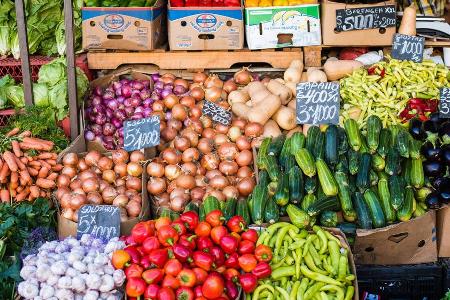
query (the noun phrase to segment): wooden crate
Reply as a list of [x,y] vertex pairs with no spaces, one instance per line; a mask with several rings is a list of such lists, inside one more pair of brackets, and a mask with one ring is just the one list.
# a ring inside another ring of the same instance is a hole
[[129,64],[136,65],[140,64],[147,65],[155,65],[161,69],[173,70],[177,69],[192,70],[219,69],[228,69],[237,65],[251,65],[264,64],[269,65],[274,68],[287,68],[293,59],[303,60],[303,53],[301,48],[287,48],[283,49],[277,49],[257,50],[253,51],[246,49],[240,50],[218,51],[173,51],[157,50],[150,52],[88,52],[88,64],[90,69],[115,69],[122,65]]

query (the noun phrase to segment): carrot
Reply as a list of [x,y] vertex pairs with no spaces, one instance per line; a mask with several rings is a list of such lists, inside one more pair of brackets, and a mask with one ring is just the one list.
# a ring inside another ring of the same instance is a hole
[[54,172],[49,175],[47,177],[48,180],[52,180],[52,181],[56,180],[56,179],[58,176],[58,174]]
[[43,160],[39,160],[39,161],[41,165],[41,166],[46,167],[49,169],[51,169],[51,165],[47,163],[47,162]]
[[46,192],[42,190],[40,192],[40,197],[46,197]]
[[2,168],[4,163],[2,159],[0,157],[0,171]]
[[58,164],[54,166],[52,166],[52,171],[54,171],[58,172],[62,170],[63,169],[63,165],[62,164]]
[[55,186],[55,182],[52,180],[42,178],[38,178],[36,181],[36,185],[41,188],[48,189],[54,188]]
[[19,157],[15,156],[14,157],[14,158],[19,169],[22,170],[26,169],[26,168],[25,164],[21,161]]
[[22,163],[27,164],[28,164],[29,160],[28,162],[28,158],[24,157],[21,157],[20,160]]
[[48,169],[50,168],[48,168],[44,166],[44,167],[41,168],[38,174],[38,178],[46,178],[48,175],[50,170]]
[[50,146],[45,144],[41,144],[29,143],[28,143],[23,142],[19,143],[21,149],[24,150],[30,150],[45,151],[49,151],[53,148]]
[[20,149],[19,142],[17,141],[12,141],[11,143],[12,149],[14,153],[17,157],[21,157],[23,154],[21,150]]
[[14,172],[11,172],[10,178],[10,182],[15,183],[17,183],[19,178],[19,174],[17,172],[13,171]]
[[18,188],[19,187],[19,183],[17,182],[10,182],[9,184],[9,188],[12,190],[14,190]]
[[44,153],[40,153],[37,157],[39,159],[46,160],[51,159],[55,160],[57,159],[57,155],[56,153],[48,152],[42,152]]
[[20,177],[19,180],[19,185],[20,183],[19,187],[22,187],[27,185],[27,181],[22,177]]
[[[40,190],[38,186],[33,185],[31,186],[30,187],[30,199],[34,199],[38,198],[40,194]],[[1,197],[1,193],[0,195]]]
[[41,163],[38,161],[30,161],[28,165],[32,167],[41,167]]
[[18,167],[16,162],[14,154],[9,151],[5,151],[3,154],[3,158],[8,165],[8,166],[10,170],[15,172],[18,171]]
[[32,176],[38,176],[39,172],[39,171],[33,168],[29,167],[28,170],[29,174]]
[[20,128],[16,127],[15,127],[6,134],[7,137],[11,137],[19,133],[20,132]]
[[17,194],[16,190],[15,189],[11,189],[10,187],[10,194],[13,199]]
[[52,166],[55,166],[57,164],[56,160],[52,159],[47,159],[46,162]]
[[30,188],[28,187],[27,187],[22,190],[24,191],[19,192],[19,194],[15,197],[16,201],[22,201],[26,199],[30,192]]
[[0,191],[0,198],[1,202],[8,203],[11,201],[10,194],[8,190],[7,189],[3,189],[1,190]]
[[20,173],[19,173],[21,178],[22,178],[27,182],[25,183],[32,184],[33,182],[33,181],[27,169],[20,171]]
[[5,163],[4,163],[1,170],[0,171],[0,182],[2,182],[2,183],[6,180],[8,175],[9,175],[10,171],[10,170],[7,164]]
[[32,132],[28,130],[23,132],[18,136],[23,137],[30,137],[32,134]]
[[23,142],[33,144],[41,144],[49,146],[51,146],[52,147],[48,150],[46,151],[50,151],[53,148],[54,144],[52,141],[49,141],[37,138],[28,137],[24,137],[23,140]]

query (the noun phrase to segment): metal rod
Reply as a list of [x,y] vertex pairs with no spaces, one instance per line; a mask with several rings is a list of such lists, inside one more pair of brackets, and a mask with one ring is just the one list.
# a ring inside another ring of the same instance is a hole
[[20,54],[22,70],[22,74],[24,91],[25,105],[33,105],[33,101],[32,82],[30,66],[29,57],[29,53],[27,35],[26,15],[24,9],[24,5],[23,0],[15,0],[15,8],[16,12],[17,26],[19,41]]
[[71,139],[73,140],[79,135],[78,120],[77,88],[76,79],[74,39],[73,12],[73,7],[72,0],[64,0],[64,10],[65,32],[66,48],[67,68],[69,111],[70,121]]

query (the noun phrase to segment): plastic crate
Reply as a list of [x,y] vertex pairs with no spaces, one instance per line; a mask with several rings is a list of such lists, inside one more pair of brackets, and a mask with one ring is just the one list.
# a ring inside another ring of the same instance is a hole
[[[22,78],[22,72],[21,59],[17,60],[11,57],[7,57],[5,58],[0,58],[0,78],[8,74],[12,76],[16,81],[21,83],[23,79]],[[37,81],[38,77],[38,73],[41,66],[48,63],[54,59],[54,57],[38,56],[30,56],[29,61],[30,59],[30,65],[32,81]]]
[[443,282],[443,289],[445,293],[448,290],[450,290],[450,259],[448,258],[444,258],[440,260],[441,265],[442,263],[444,273]]
[[444,293],[443,287],[444,281],[444,274],[442,265],[438,263],[432,263],[428,264],[379,266],[377,265],[356,265],[360,297],[361,300],[364,292],[371,294],[380,295],[381,299],[400,300],[406,299],[411,300],[421,300],[425,298],[428,300],[441,299]]
[[16,111],[15,109],[7,109],[3,110],[0,110],[0,127],[5,127],[3,126],[7,125],[8,121],[9,120],[11,116],[15,115]]

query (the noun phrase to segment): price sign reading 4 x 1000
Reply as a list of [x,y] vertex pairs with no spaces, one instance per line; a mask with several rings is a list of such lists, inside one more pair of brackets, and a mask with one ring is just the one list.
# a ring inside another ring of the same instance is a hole
[[142,149],[152,147],[158,145],[160,142],[160,121],[158,116],[154,116],[146,118],[137,120],[133,120],[125,121],[124,128],[124,148],[126,151],[130,151]]

